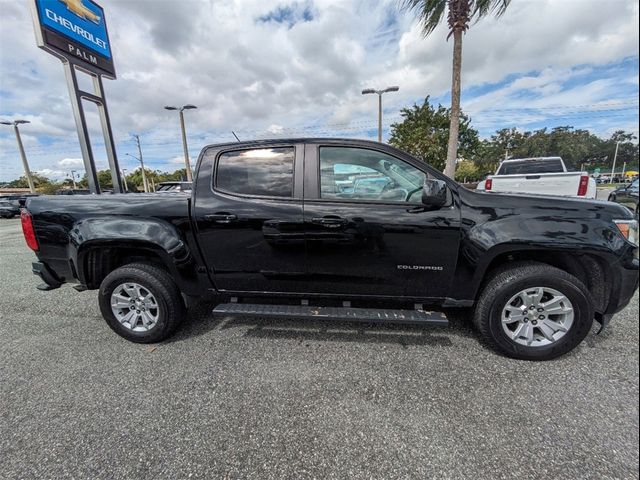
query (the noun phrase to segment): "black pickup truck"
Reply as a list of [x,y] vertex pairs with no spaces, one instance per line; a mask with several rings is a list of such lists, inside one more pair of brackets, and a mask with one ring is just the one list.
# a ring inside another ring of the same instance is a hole
[[200,300],[215,303],[214,315],[260,316],[400,322],[446,325],[446,315],[462,313],[471,317],[484,341],[503,354],[522,359],[551,359],[572,350],[590,331],[594,318],[605,326],[614,314],[627,305],[638,286],[638,225],[629,210],[614,203],[555,197],[489,194],[469,191],[422,162],[390,146],[368,141],[329,139],[298,139],[248,142],[207,146],[199,156],[192,194],[153,194],[68,197],[44,196],[28,200],[21,216],[26,241],[39,257],[32,270],[45,281],[39,288],[49,291],[66,282],[76,283],[77,290],[98,289],[100,309],[109,326],[118,334],[134,342],[157,342],[173,334],[189,306]]

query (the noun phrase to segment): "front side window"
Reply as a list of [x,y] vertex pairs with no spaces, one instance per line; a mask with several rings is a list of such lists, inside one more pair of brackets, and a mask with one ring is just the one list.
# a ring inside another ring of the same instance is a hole
[[425,178],[425,173],[397,158],[374,150],[346,147],[320,147],[320,197],[324,199],[338,199],[401,202],[419,202]]
[[215,185],[217,189],[236,194],[281,197],[293,197],[294,147],[278,147],[228,152],[221,154],[218,160]]

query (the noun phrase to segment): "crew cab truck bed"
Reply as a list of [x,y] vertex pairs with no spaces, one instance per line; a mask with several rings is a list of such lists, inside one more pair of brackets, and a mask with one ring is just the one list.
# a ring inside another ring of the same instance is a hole
[[390,146],[368,141],[332,139],[294,139],[211,145],[200,153],[191,195],[136,194],[72,197],[40,197],[28,200],[22,215],[24,236],[38,258],[33,269],[45,282],[43,288],[54,289],[65,283],[75,283],[78,289],[99,289],[100,310],[110,327],[118,334],[135,342],[157,342],[173,334],[188,307],[201,300],[219,303],[214,314],[306,317],[372,321],[416,321],[428,325],[445,325],[443,313],[465,312],[472,318],[482,338],[502,354],[525,359],[551,359],[573,349],[587,334],[594,318],[605,324],[629,302],[638,285],[637,224],[628,210],[616,204],[559,197],[531,197],[524,195],[488,195],[469,191],[418,160]]

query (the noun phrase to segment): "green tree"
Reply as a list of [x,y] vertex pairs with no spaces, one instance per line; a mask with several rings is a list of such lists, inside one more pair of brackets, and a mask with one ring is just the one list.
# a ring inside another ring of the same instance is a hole
[[473,159],[482,176],[486,174],[495,172],[500,162],[519,148],[524,140],[524,135],[514,128],[509,129],[505,128],[498,131],[488,139],[483,140],[475,152]]
[[639,166],[639,144],[634,142],[638,138],[632,133],[627,132],[620,130],[613,133],[610,138],[602,142],[600,154],[603,159],[602,165],[612,169],[616,147],[616,143],[620,142],[618,146],[618,154],[616,160],[616,171],[620,173],[626,162],[626,171],[633,170],[637,171]]
[[112,189],[113,185],[112,178],[110,170],[99,170],[97,173],[98,181],[101,189]]
[[[96,172],[98,178],[98,182],[101,189],[112,189],[113,185],[110,170],[100,170]],[[78,188],[83,189],[89,188],[87,174],[85,173],[81,179],[76,182]]]
[[[38,193],[45,194],[54,194],[57,190],[61,188],[61,183],[53,181],[43,175],[32,172],[31,176]],[[7,187],[16,188],[29,188],[29,185],[25,175],[8,183]]]
[[518,158],[552,156],[561,156],[568,168],[576,170],[580,168],[592,171],[596,168],[600,168],[603,172],[611,169],[617,140],[620,142],[616,170],[620,171],[625,161],[627,165],[627,170],[638,167],[638,144],[633,141],[637,139],[633,134],[622,131],[615,132],[610,139],[603,139],[585,129],[575,129],[570,126],[561,126],[550,129],[544,128],[538,130],[520,132],[515,129],[503,129],[498,131],[488,139],[483,140],[472,159],[483,173],[493,172],[504,158]]
[[448,38],[454,36],[453,53],[452,81],[451,96],[451,106],[450,131],[447,152],[445,174],[453,178],[456,164],[459,142],[458,138],[460,122],[460,101],[462,57],[462,35],[469,27],[472,20],[476,21],[491,13],[501,16],[506,10],[511,0],[401,0],[401,4],[404,8],[416,12],[422,24],[424,37],[430,35],[442,20],[446,10],[449,30]]
[[[401,122],[392,124],[389,144],[410,153],[438,170],[443,170],[447,156],[447,146],[449,134],[450,118],[449,110],[441,105],[435,107],[430,104],[429,97],[426,98],[422,106],[415,104],[412,108],[403,108],[400,115],[404,118]],[[470,126],[470,119],[461,113],[459,128],[459,149],[461,158],[471,158],[479,144],[478,132]]]
[[561,156],[569,168],[578,169],[584,164],[585,168],[597,158],[597,152],[601,139],[585,130],[575,130],[569,126],[561,126],[549,130],[545,128],[531,132],[525,132],[519,145],[511,151],[513,157]]
[[469,181],[479,180],[482,175],[478,167],[473,161],[469,160],[462,160],[457,163],[456,167],[455,178],[456,181],[465,183]]

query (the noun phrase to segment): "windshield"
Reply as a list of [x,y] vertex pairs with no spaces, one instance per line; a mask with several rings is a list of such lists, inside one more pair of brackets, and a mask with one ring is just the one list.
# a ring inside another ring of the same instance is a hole
[[505,162],[501,165],[496,175],[527,174],[554,173],[560,173],[564,172],[561,159],[557,158],[555,159],[537,159]]

